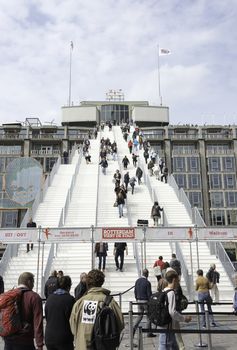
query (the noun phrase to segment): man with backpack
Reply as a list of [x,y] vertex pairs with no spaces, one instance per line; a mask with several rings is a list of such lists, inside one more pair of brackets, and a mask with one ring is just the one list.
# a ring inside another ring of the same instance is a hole
[[[165,277],[168,284],[163,290],[164,296],[164,302],[163,306],[166,308],[162,310],[162,316],[168,318],[163,320],[163,325],[159,325],[163,328],[168,328],[170,327],[174,329],[179,329],[179,322],[184,322],[189,323],[191,320],[191,316],[185,316],[180,313],[176,310],[176,301],[175,294],[174,290],[178,287],[179,283],[179,277],[175,270],[171,270],[166,273]],[[169,332],[164,333],[160,333],[159,340],[159,350],[178,350],[179,348],[176,340],[175,333]],[[157,317],[159,317],[158,314],[157,312]],[[166,310],[168,312],[163,312]]]
[[103,350],[115,350],[119,345],[120,334],[124,326],[124,322],[122,313],[118,304],[110,295],[110,291],[102,287],[105,277],[102,271],[94,269],[87,274],[87,280],[88,292],[74,304],[70,319],[71,330],[74,336],[75,346],[75,350],[84,350],[88,349]]
[[[34,286],[34,275],[29,272],[23,272],[18,279],[18,287],[2,294],[0,298],[0,329],[1,331],[0,335],[3,337],[5,344],[4,350],[35,350],[34,341],[36,342],[37,350],[43,350],[43,316],[42,301],[39,295],[32,290]],[[21,305],[21,306],[16,313],[16,307],[9,308],[9,303],[10,297],[14,301],[14,305]],[[8,303],[4,303],[5,299]]]

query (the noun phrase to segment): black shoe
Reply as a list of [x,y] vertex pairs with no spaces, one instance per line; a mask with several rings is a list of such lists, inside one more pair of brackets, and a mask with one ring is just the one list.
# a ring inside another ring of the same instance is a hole
[[206,324],[203,324],[202,328],[206,328]]
[[156,334],[150,333],[149,334],[148,332],[147,337],[152,338],[152,337],[156,337]]
[[120,269],[120,272],[123,272],[123,269]]
[[117,267],[116,270],[117,271],[120,269]]
[[218,325],[214,322],[213,322],[210,324],[214,327],[216,327]]

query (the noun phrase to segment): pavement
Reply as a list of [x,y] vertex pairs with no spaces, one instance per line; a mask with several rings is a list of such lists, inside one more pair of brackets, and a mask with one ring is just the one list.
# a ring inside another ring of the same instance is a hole
[[[235,330],[236,334],[212,334],[211,338],[212,347],[208,349],[216,350],[237,350],[237,320],[237,316],[231,315],[225,316],[219,315],[215,317],[215,321],[218,327],[210,328],[216,331]],[[185,346],[185,350],[196,349],[201,346],[194,346],[200,344],[208,344],[207,334],[202,334],[200,339],[200,334],[182,334]],[[157,332],[157,337],[153,338],[149,338],[143,333],[143,350],[158,350],[158,344],[159,336]],[[126,324],[124,332],[122,341],[120,345],[119,350],[125,350],[130,349],[129,332],[128,321],[128,317],[125,317],[125,322]],[[184,325],[183,329],[193,330],[197,330],[197,321],[195,315],[192,320],[189,324]],[[4,342],[0,337],[0,350],[4,350]],[[138,345],[138,339],[137,334],[134,339],[134,343]],[[145,327],[146,325],[143,321],[140,326]],[[46,347],[43,348],[46,350]],[[136,350],[137,348],[133,348]]]

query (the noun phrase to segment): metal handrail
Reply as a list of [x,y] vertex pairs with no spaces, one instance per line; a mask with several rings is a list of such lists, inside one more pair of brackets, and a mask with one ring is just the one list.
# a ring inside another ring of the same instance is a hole
[[53,259],[54,259],[55,246],[52,242],[50,249],[48,257],[44,271],[44,273],[41,280],[41,297],[43,297],[44,293],[44,288],[46,280],[50,274],[50,272],[52,264]]
[[1,259],[0,264],[0,275],[3,276],[7,268],[12,257],[17,256],[18,250],[18,244],[8,244]]
[[193,300],[194,292],[194,286],[192,273],[189,273],[189,271],[185,260],[179,243],[177,242],[175,242],[175,248],[177,257],[179,260],[181,264],[182,268],[182,275],[184,278],[185,283],[187,288],[187,292],[189,297],[189,300]]
[[61,164],[61,156],[59,156],[57,160],[57,162],[55,162],[53,167],[51,171],[49,177],[50,175],[50,184],[48,185],[52,185],[53,180],[54,176],[58,170],[58,169]]

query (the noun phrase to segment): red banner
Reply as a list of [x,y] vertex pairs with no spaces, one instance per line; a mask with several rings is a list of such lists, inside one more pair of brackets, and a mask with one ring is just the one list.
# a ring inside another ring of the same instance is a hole
[[125,240],[130,239],[135,239],[135,229],[133,228],[102,228],[102,238],[105,239],[121,239]]

